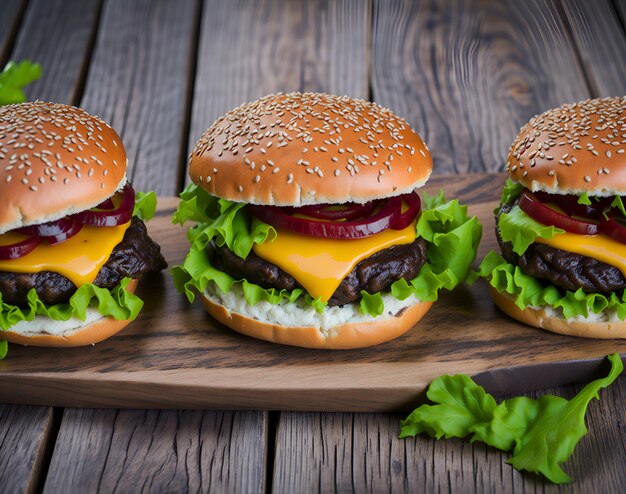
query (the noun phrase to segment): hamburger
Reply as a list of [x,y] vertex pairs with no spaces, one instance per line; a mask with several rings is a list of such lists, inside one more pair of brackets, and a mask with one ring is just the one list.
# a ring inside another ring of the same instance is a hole
[[236,108],[217,120],[198,141],[190,156],[189,173],[192,183],[183,191],[174,223],[197,222],[187,233],[192,247],[183,264],[172,269],[176,287],[192,301],[199,294],[207,310],[216,320],[243,334],[275,342],[302,347],[340,349],[369,346],[390,340],[406,332],[428,311],[441,288],[451,289],[466,278],[482,231],[479,223],[456,201],[446,202],[443,195],[419,197],[413,190],[425,184],[432,171],[432,159],[425,144],[404,120],[378,105],[361,100],[316,93],[273,94]]
[[563,334],[594,338],[626,338],[626,215],[623,196],[626,192],[626,96],[587,100],[553,109],[534,117],[524,126],[510,148],[506,166],[509,175],[496,211],[496,234],[502,254],[490,252],[480,265],[479,274],[488,280],[492,296],[497,306],[512,317],[529,325]]
[[133,294],[139,278],[146,272],[163,270],[166,265],[158,245],[149,238],[142,218],[154,212],[156,201],[153,193],[136,195],[126,176],[127,159],[123,144],[114,130],[103,121],[78,108],[60,104],[33,102],[0,107],[0,325],[1,353],[6,353],[6,342],[42,346],[76,346],[96,343],[118,332],[136,317],[143,302]]

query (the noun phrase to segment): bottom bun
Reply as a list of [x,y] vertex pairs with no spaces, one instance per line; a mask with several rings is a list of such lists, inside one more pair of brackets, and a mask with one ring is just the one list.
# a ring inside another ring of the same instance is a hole
[[254,306],[247,304],[239,287],[235,286],[228,294],[223,294],[217,289],[209,289],[200,296],[209,314],[226,326],[240,333],[256,338],[276,343],[300,347],[324,349],[351,349],[372,346],[397,338],[414,326],[431,307],[432,302],[422,302],[413,297],[403,301],[399,301],[389,295],[384,297],[385,307],[392,307],[378,318],[357,313],[358,305],[330,308],[326,310],[330,315],[317,315],[313,308],[296,303],[285,303],[281,305],[273,305],[266,302],[260,302]]
[[494,288],[490,286],[489,291],[494,302],[501,310],[513,318],[529,325],[561,334],[587,338],[610,339],[626,339],[626,322],[617,320],[595,320],[591,317],[587,318],[579,317],[571,319],[566,319],[551,307],[527,307],[523,310],[516,306],[513,297],[506,293],[500,293]]
[[[36,316],[33,321],[23,321],[15,325],[12,329],[5,331],[0,331],[0,339],[13,343],[28,346],[57,347],[71,347],[91,345],[102,341],[116,334],[131,322],[127,320],[117,320],[111,317],[102,316],[95,309],[87,309],[87,319],[83,321],[73,318],[67,321],[55,321],[44,316]],[[133,279],[125,289],[133,294],[139,280]]]

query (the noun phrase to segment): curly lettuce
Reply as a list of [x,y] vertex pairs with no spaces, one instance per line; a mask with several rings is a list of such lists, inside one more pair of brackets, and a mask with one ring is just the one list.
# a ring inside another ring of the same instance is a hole
[[519,255],[523,254],[532,243],[538,238],[545,238],[549,239],[558,234],[565,233],[565,230],[559,228],[552,225],[545,225],[535,220],[529,216],[516,204],[508,213],[504,213],[499,216],[498,225],[502,239],[507,242],[511,242],[513,247],[513,251]]
[[136,216],[145,221],[151,220],[156,211],[157,203],[157,197],[155,191],[143,192],[137,191],[135,197],[135,203],[133,212],[133,216]]
[[490,251],[480,264],[477,275],[486,279],[488,283],[500,293],[505,293],[511,296],[519,308],[547,306],[561,310],[566,320],[577,316],[588,317],[591,313],[600,314],[606,311],[615,311],[616,316],[621,320],[626,320],[626,295],[625,291],[608,294],[584,292],[581,288],[575,291],[563,290],[551,285],[547,285],[535,278],[524,273],[519,266],[512,265],[495,252]]
[[[47,305],[42,302],[34,288],[27,293],[27,307],[20,307],[3,302],[0,293],[0,330],[7,330],[19,322],[24,321],[31,321],[37,316],[45,316],[57,321],[66,321],[74,317],[85,321],[87,308],[91,307],[98,310],[104,316],[111,317],[117,320],[134,320],[143,306],[143,301],[126,289],[131,280],[131,278],[124,278],[112,289],[98,287],[90,283],[80,286],[66,303]],[[0,358],[6,356],[7,342],[0,342]]]
[[[290,291],[263,288],[246,280],[237,280],[212,266],[206,247],[213,240],[219,247],[224,245],[244,260],[254,245],[273,240],[277,234],[274,228],[249,215],[244,203],[237,203],[214,197],[195,185],[189,185],[181,195],[181,201],[172,222],[183,225],[188,221],[199,222],[187,232],[192,247],[182,265],[172,267],[175,287],[192,302],[197,292],[204,292],[209,283],[214,283],[221,291],[226,292],[236,283],[242,284],[246,302],[253,305],[259,301],[266,301],[276,305],[285,301],[293,302],[301,297],[321,313],[327,304],[319,299],[314,299],[301,289]],[[454,201],[447,202],[441,193],[433,198],[424,193],[422,213],[416,227],[418,236],[424,237],[429,243],[427,261],[416,278],[410,281],[400,280],[393,284],[390,291],[397,299],[404,300],[412,294],[424,301],[436,301],[440,289],[450,290],[466,279],[475,256],[483,228],[475,217],[468,217],[467,208]],[[360,306],[362,313],[376,316],[383,313],[384,305],[381,293],[370,294],[363,291]]]
[[426,432],[435,439],[457,437],[462,438],[471,436],[471,442],[480,441],[498,449],[512,452],[512,457],[507,461],[513,468],[543,475],[550,481],[556,483],[570,482],[571,478],[559,466],[570,457],[581,438],[586,435],[585,416],[588,405],[593,398],[599,399],[598,391],[611,385],[623,371],[623,363],[617,353],[607,357],[611,365],[609,374],[586,385],[576,396],[569,400],[561,397],[546,395],[533,399],[522,396],[505,400],[498,404],[493,396],[487,393],[467,375],[444,375],[434,380],[428,388],[427,397],[434,403],[420,406],[401,422],[400,439]]

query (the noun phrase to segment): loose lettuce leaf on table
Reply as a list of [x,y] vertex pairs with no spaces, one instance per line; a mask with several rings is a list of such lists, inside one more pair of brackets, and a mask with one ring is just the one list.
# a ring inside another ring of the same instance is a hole
[[613,383],[623,370],[623,364],[618,354],[608,356],[611,366],[609,374],[588,384],[571,400],[546,394],[538,399],[521,397],[505,400],[498,404],[493,397],[466,375],[444,376],[435,379],[427,391],[427,396],[435,405],[421,405],[401,422],[400,439],[424,432],[435,438],[466,437],[471,435],[471,442],[480,441],[504,451],[512,451],[513,455],[507,462],[516,469],[542,474],[553,483],[564,483],[572,480],[559,466],[570,457],[579,441],[588,432],[584,420],[587,407],[593,398],[599,399],[598,392]]

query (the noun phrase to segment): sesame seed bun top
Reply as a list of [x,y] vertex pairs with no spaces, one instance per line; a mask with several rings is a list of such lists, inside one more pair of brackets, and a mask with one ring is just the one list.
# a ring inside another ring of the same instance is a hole
[[234,109],[216,121],[201,137],[190,157],[190,176],[192,181],[213,195],[233,201],[267,205],[301,205],[323,203],[366,202],[373,199],[406,193],[424,184],[432,171],[432,160],[425,144],[404,120],[376,104],[361,100],[318,93],[291,93],[269,95]]
[[95,206],[115,193],[126,181],[126,154],[120,138],[108,124],[78,108],[61,104],[34,102],[0,107],[0,233],[20,227],[54,220]]
[[521,128],[520,133],[511,146],[507,160],[507,170],[511,178],[533,191],[541,190],[549,193],[568,194],[580,194],[585,192],[593,196],[609,196],[626,194],[626,96],[609,98],[591,99],[549,110],[533,118]]

